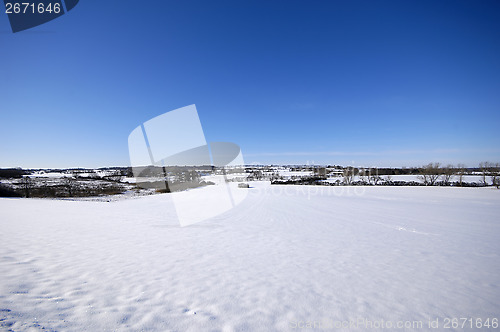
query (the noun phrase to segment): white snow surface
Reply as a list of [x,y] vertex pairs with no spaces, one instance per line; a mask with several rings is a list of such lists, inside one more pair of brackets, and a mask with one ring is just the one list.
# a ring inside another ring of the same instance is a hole
[[[281,186],[252,182],[246,199],[235,208],[209,220],[186,227],[180,227],[169,194],[165,194],[112,202],[72,201],[37,199],[0,199],[0,329],[44,331],[129,331],[291,331],[309,322],[375,320],[392,321],[422,321],[425,327],[405,330],[424,330],[428,320],[440,319],[441,328],[445,317],[499,318],[500,309],[500,190],[488,188],[402,187],[345,187]],[[362,326],[336,330],[364,330],[367,326]]]

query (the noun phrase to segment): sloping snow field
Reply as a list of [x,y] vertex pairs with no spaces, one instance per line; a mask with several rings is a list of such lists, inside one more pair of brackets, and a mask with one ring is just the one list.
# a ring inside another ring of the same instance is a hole
[[314,326],[336,330],[429,330],[428,322],[437,320],[441,331],[447,318],[500,318],[500,190],[490,188],[399,187],[339,187],[273,186],[263,183],[251,183],[247,199],[234,209],[206,221],[186,227],[179,226],[169,194],[110,202],[68,201],[40,199],[0,199],[0,329],[59,331],[129,331],[280,331],[299,330]]

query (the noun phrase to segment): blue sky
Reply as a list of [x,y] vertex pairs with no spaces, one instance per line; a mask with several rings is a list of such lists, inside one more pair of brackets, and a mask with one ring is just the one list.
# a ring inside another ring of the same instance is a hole
[[482,161],[500,161],[500,2],[493,1],[140,1],[107,0],[103,1],[82,1],[68,14],[36,28],[12,34],[6,14],[0,14],[0,109],[2,128],[0,132],[0,167],[92,167],[129,165],[127,139],[132,130],[145,121],[170,110],[196,103],[207,141],[226,141],[240,144],[246,163],[303,164],[335,164],[365,166],[418,166],[429,162],[462,163],[473,166]]

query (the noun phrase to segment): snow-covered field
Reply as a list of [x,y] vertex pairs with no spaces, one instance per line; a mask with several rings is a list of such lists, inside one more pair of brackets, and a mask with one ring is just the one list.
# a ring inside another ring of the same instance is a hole
[[[428,330],[428,320],[439,322],[439,331],[443,329],[446,318],[500,318],[500,190],[488,188],[412,187],[367,187],[273,186],[263,183],[252,183],[247,199],[234,209],[211,219],[188,227],[179,227],[170,196],[180,192],[111,202],[71,201],[39,199],[0,199],[0,329],[59,331],[145,330],[158,331],[274,331],[300,330],[315,323],[334,330],[362,330],[384,319],[386,331],[399,330],[395,324],[414,324],[409,330]],[[350,322],[357,322],[357,326],[340,328]]]
[[[380,183],[383,183],[387,181],[397,181],[409,183],[414,182],[424,184],[422,177],[418,175],[384,175],[380,177]],[[463,183],[472,184],[476,184],[478,185],[483,183],[483,177],[480,175],[465,175],[462,179]],[[341,176],[337,177],[330,177],[323,181],[333,183],[338,182],[342,183],[344,181],[344,177]],[[353,176],[352,182],[361,181],[369,181],[368,177]],[[459,176],[455,175],[451,176],[449,181],[452,183],[455,182],[459,182]],[[492,180],[490,176],[486,176],[486,181],[488,185],[492,185]],[[443,177],[439,177],[437,182],[443,181]]]

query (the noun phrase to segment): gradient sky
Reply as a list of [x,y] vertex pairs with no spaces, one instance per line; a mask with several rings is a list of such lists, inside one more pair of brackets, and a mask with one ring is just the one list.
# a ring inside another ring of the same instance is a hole
[[31,168],[129,166],[127,137],[136,126],[162,113],[195,103],[208,141],[229,141],[241,146],[246,163],[303,164],[334,164],[364,166],[417,166],[433,161],[476,165],[482,161],[500,161],[500,1],[164,1],[82,0],[72,11],[53,21],[30,30],[12,34],[6,14],[0,13],[0,167],[19,167]]

